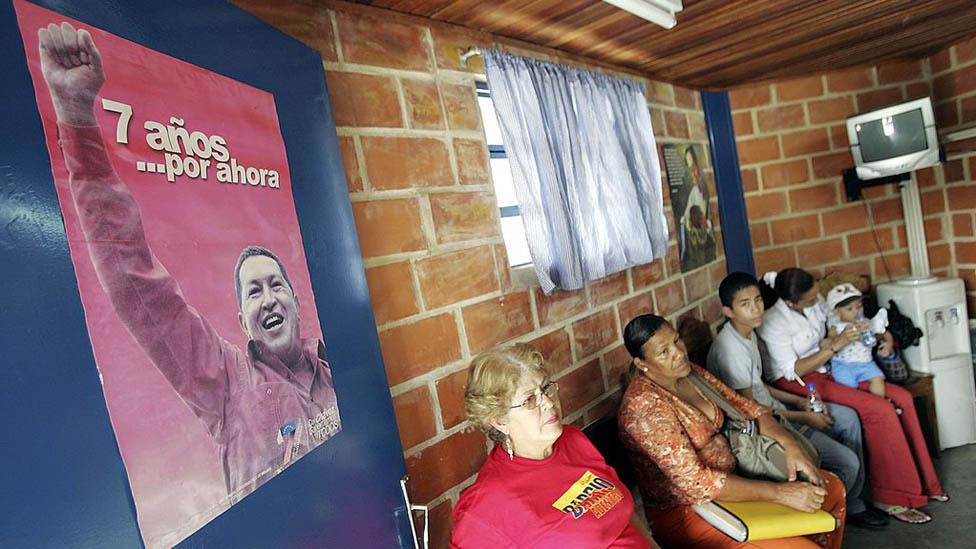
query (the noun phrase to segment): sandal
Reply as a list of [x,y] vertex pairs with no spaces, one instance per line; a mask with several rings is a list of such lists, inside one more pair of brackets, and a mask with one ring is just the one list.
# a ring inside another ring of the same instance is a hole
[[948,503],[951,498],[949,494],[943,493],[944,494],[928,496],[930,500],[943,503]]
[[932,517],[919,510],[902,506],[877,506],[893,518],[909,524],[924,524],[931,521]]

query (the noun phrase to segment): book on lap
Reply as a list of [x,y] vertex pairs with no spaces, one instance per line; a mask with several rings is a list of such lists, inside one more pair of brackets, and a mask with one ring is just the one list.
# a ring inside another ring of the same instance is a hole
[[826,511],[820,510],[810,513],[799,511],[780,504],[764,502],[729,502],[714,501],[692,506],[694,511],[707,522],[733,539],[740,542],[783,538],[829,532],[837,528],[837,520]]

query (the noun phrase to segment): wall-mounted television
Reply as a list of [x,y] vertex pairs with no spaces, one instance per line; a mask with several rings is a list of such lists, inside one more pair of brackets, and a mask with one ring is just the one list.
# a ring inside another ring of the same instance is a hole
[[866,113],[858,114],[847,119],[848,136],[857,174],[860,179],[865,180],[905,173],[940,163],[939,145],[931,101],[928,97],[887,107]]

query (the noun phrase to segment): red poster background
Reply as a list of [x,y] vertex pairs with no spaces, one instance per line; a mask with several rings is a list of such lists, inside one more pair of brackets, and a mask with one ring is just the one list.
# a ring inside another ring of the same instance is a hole
[[[20,0],[14,0],[34,87],[94,354],[102,379],[105,398],[133,494],[143,538],[149,546],[173,545],[229,507],[215,444],[119,320],[96,277],[67,185],[68,178],[57,140],[56,116],[40,68],[37,29],[64,21],[91,32],[102,57],[107,80],[96,100],[96,112],[113,166],[140,206],[147,237],[154,253],[179,283],[187,300],[226,339],[244,349],[247,339],[238,323],[233,271],[240,249],[253,243],[273,250],[285,265],[301,306],[301,337],[322,337],[294,205],[286,154],[271,94],[146,48],[125,39]],[[171,184],[164,175],[136,171],[136,161],[163,162],[164,151],[156,151],[147,146],[143,124],[149,119],[169,126],[171,116],[184,119],[186,129],[225,137],[230,154],[241,165],[278,170],[281,188],[218,183],[212,165],[208,180],[178,177]],[[128,104],[133,108],[128,145],[114,142],[118,115],[101,109],[102,97]]]

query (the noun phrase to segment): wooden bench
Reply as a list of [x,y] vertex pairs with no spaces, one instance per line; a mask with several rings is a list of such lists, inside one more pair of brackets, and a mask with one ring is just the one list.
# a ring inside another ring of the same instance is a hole
[[931,454],[938,457],[941,451],[935,402],[933,375],[914,371],[910,371],[909,378],[902,385],[913,397],[921,426]]
[[[941,452],[936,412],[933,379],[933,375],[914,371],[910,371],[910,376],[902,386],[912,395],[926,442],[933,456],[939,456]],[[690,360],[704,367],[709,348],[712,342],[711,330],[708,324],[696,318],[690,316],[680,320],[678,329],[679,334],[686,347]]]

